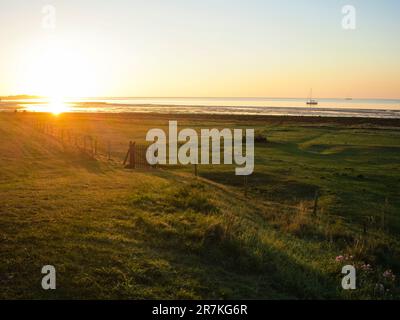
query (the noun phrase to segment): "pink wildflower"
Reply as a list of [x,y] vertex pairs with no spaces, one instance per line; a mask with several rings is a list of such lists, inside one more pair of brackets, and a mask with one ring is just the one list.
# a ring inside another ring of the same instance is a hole
[[335,262],[341,262],[345,260],[344,256],[340,255],[338,256],[337,256],[335,260],[337,261]]
[[392,271],[393,270],[388,269],[390,270],[386,270],[383,274],[383,277],[388,280],[393,281],[395,281],[396,277]]

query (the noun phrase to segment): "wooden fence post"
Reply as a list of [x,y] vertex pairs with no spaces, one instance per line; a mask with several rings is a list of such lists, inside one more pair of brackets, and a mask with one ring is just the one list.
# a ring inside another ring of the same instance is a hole
[[196,178],[198,175],[198,170],[196,162],[194,165],[194,172]]
[[248,189],[247,191],[248,185],[248,176],[245,175],[244,178],[243,182],[244,184],[244,192],[246,198],[248,195]]
[[388,205],[388,199],[386,196],[384,206],[382,210],[381,224],[381,228],[384,232],[385,229],[386,221],[385,222],[386,218],[386,212]]
[[318,190],[316,190],[314,198],[313,214],[315,216],[317,214],[318,206],[318,199],[319,197]]
[[91,136],[89,136],[90,144],[90,153],[91,157],[94,157],[94,144],[93,137]]
[[135,145],[136,147],[136,142],[131,142],[130,145],[130,167],[134,169],[135,169],[136,165],[135,148],[136,150]]
[[130,141],[129,144],[127,153],[124,160],[123,165],[126,166],[126,164],[128,160],[128,159],[130,156],[132,141]]

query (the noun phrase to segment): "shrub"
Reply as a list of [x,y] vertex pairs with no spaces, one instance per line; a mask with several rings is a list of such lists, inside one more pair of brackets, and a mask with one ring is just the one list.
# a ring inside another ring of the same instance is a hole
[[[254,141],[255,143],[259,143],[263,144],[268,143],[268,140],[266,135],[261,132],[256,131],[254,137]],[[246,138],[244,135],[241,142],[246,143]]]
[[256,132],[254,137],[255,143],[268,143],[268,140],[266,135],[260,132]]

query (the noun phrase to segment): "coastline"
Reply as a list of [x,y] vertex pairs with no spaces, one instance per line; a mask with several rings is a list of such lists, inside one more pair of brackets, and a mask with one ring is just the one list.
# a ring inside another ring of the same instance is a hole
[[333,117],[313,116],[273,115],[226,114],[207,114],[185,113],[134,112],[116,113],[94,112],[66,112],[56,116],[48,112],[19,112],[15,114],[14,112],[0,112],[0,116],[20,116],[25,118],[51,116],[66,120],[74,118],[87,119],[95,119],[99,121],[110,119],[129,121],[130,120],[159,120],[166,121],[170,120],[187,121],[220,122],[218,123],[228,122],[243,123],[247,125],[278,125],[283,124],[308,126],[309,125],[313,126],[328,125],[359,126],[385,127],[400,128],[400,118],[384,118],[362,117]]
[[[298,107],[282,107],[232,106],[186,105],[164,104],[131,104],[99,102],[68,102],[62,104],[63,113],[78,113],[131,114],[172,114],[195,115],[220,116],[231,115],[243,117],[268,117],[272,116],[285,117],[305,117],[344,118],[364,118],[387,119],[400,119],[400,109],[379,109],[357,108]],[[23,112],[51,112],[51,103],[46,103],[33,101],[31,102],[20,101],[18,102],[4,101],[0,103],[0,112],[12,112],[16,111]]]

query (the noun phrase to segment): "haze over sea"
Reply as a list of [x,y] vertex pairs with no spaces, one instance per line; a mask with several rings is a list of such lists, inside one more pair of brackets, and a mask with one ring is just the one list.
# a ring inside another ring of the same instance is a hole
[[[400,118],[400,99],[393,100],[385,99],[318,99],[319,105],[310,107],[306,105],[307,98],[208,98],[186,97],[178,98],[116,97],[101,97],[99,98],[85,98],[67,99],[63,102],[66,106],[64,112],[120,113],[129,113],[133,112],[152,113],[229,114],[258,115],[317,116],[349,117]],[[0,111],[24,110],[34,112],[47,112],[49,103],[48,99],[7,100],[0,101]]]

